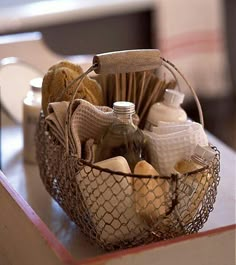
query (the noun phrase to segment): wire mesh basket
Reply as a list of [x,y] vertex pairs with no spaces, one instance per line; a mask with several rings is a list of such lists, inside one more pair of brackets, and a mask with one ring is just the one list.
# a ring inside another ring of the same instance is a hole
[[150,243],[196,232],[202,228],[213,208],[217,193],[217,187],[219,182],[220,154],[216,147],[210,146],[216,152],[213,161],[205,167],[185,174],[172,174],[168,176],[156,176],[127,174],[102,168],[80,158],[69,150],[67,145],[63,146],[51,132],[43,114],[41,112],[36,138],[36,147],[41,179],[46,189],[64,210],[70,218],[92,242],[107,250],[121,249]]

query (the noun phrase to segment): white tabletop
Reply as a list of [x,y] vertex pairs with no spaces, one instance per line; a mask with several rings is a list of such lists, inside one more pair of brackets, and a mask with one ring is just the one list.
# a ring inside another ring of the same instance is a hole
[[[84,236],[75,225],[66,215],[54,200],[52,200],[42,184],[37,166],[24,163],[22,159],[23,142],[22,139],[22,129],[11,122],[4,115],[2,118],[2,132],[1,139],[2,170],[15,190],[26,200],[33,209],[70,253],[77,259],[82,259],[99,255],[104,252],[97,247],[93,246],[86,240]],[[218,147],[221,153],[221,178],[218,190],[217,200],[214,206],[214,210],[211,214],[207,222],[202,230],[208,230],[219,227],[225,226],[236,223],[235,209],[236,201],[236,153],[213,136],[208,134],[210,142]]]
[[2,123],[1,144],[2,170],[15,190],[25,199],[36,213],[49,228],[69,252],[77,259],[83,259],[96,256],[104,253],[101,249],[91,245],[77,227],[67,216],[58,204],[52,199],[45,189],[40,179],[38,167],[32,164],[23,163],[23,145],[22,128],[15,125],[7,119],[5,115],[2,115]]

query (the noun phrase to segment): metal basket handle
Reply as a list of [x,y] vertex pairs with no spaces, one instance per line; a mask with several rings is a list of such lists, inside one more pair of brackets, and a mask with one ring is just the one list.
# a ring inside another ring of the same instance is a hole
[[157,49],[146,49],[142,50],[129,50],[112,52],[100,54],[95,55],[93,59],[93,65],[85,72],[79,76],[70,83],[66,89],[67,89],[77,82],[78,82],[77,87],[70,102],[68,109],[65,128],[65,140],[66,154],[69,154],[69,146],[68,139],[70,127],[70,123],[72,108],[72,104],[75,98],[75,96],[84,77],[93,71],[98,74],[104,74],[132,72],[136,72],[148,70],[156,69],[163,66],[169,71],[173,74],[173,72],[170,67],[178,73],[182,78],[191,92],[197,105],[200,121],[200,122],[204,128],[204,122],[202,108],[199,100],[197,95],[195,91],[184,76],[180,71],[174,64],[160,56],[160,51]]
[[174,64],[160,56],[160,51],[157,49],[148,49],[146,50],[133,50],[121,51],[99,54],[94,56],[93,61],[94,68],[95,73],[100,74],[105,74],[131,72],[136,72],[149,70],[156,69],[163,65],[169,71],[173,74],[169,66],[173,68],[183,79],[190,90],[193,96],[197,106],[199,114],[200,122],[204,128],[204,122],[202,109],[197,95],[195,91],[184,76]]

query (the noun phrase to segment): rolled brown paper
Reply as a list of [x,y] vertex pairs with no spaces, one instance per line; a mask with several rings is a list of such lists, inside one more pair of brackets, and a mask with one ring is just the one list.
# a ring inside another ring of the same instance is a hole
[[162,63],[162,59],[160,57],[160,51],[157,49],[145,49],[143,50],[129,50],[106,53],[95,55],[93,59],[93,64],[96,64],[96,68],[94,69],[95,73],[99,74],[124,73],[133,72],[137,72],[155,69],[160,67]]

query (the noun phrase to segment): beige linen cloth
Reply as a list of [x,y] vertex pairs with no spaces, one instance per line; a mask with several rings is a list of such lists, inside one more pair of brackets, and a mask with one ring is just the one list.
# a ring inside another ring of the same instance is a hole
[[[107,107],[95,106],[88,102],[82,99],[74,100],[72,107],[71,120],[68,137],[69,143],[69,147],[72,153],[79,155],[77,156],[91,161],[92,157],[92,147],[93,143],[96,143],[101,136],[105,131],[109,125],[113,122],[114,118],[113,113],[111,108]],[[54,102],[49,104],[48,109],[49,114],[45,119],[50,128],[51,133],[55,136],[62,145],[65,146],[65,126],[69,102]]]
[[[173,62],[184,74],[199,96],[212,97],[219,97],[225,95],[230,91],[231,85],[228,67],[227,53],[225,39],[223,0],[157,0],[156,5],[157,14],[155,23],[157,35],[157,42],[156,46],[160,49],[163,57]],[[189,92],[186,88],[185,93],[189,99]]]
[[[87,101],[82,99],[77,99],[72,103],[71,113],[71,117],[68,135],[69,147],[73,154],[77,154],[79,158],[82,158],[93,162],[93,144],[97,144],[100,138],[105,132],[111,123],[114,121],[115,117],[111,108],[106,106],[95,106]],[[50,103],[48,107],[48,111],[49,115],[45,119],[50,128],[51,133],[58,139],[61,144],[65,147],[65,126],[69,104],[69,102],[63,101],[61,102],[54,102]],[[133,118],[135,124],[139,124],[139,117],[135,114]]]
[[49,125],[51,132],[59,141],[64,147],[65,145],[65,128],[66,114],[69,103],[64,101],[62,102],[56,102],[50,103],[48,107],[48,111],[49,115],[45,118],[46,123]]

